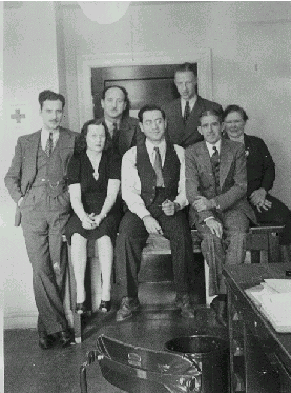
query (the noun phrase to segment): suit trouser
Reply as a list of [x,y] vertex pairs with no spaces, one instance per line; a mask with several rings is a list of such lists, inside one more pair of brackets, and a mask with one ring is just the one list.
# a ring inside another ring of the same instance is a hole
[[214,214],[216,219],[222,223],[223,227],[223,237],[219,239],[216,235],[212,234],[209,228],[205,223],[194,223],[202,239],[202,245],[201,243],[202,252],[206,261],[209,266],[209,295],[212,296],[226,293],[226,287],[222,272],[224,264],[239,264],[244,262],[246,254],[246,238],[249,225],[249,221],[246,215],[241,210],[231,210],[218,214]]
[[[67,212],[63,212],[41,209],[37,210],[23,210],[21,223],[25,240],[28,256],[33,268],[33,284],[35,299],[39,314],[38,321],[38,329],[39,333],[52,334],[67,329],[67,323],[63,307],[65,276],[67,261],[66,245],[62,240],[62,235],[64,228],[69,216]],[[57,268],[53,269],[55,264],[57,264]]]
[[[119,230],[119,235],[117,239],[117,278],[120,296],[138,297],[138,276],[140,269],[143,248],[149,235],[142,220],[135,214],[128,211],[125,214],[121,222]],[[188,274],[188,266],[193,265],[194,261],[191,234],[188,223],[184,211],[180,211],[169,217],[162,213],[157,219],[161,226],[165,237],[169,239],[172,257],[173,272],[175,289],[177,293],[181,294],[188,293],[189,289]]]
[[266,199],[273,203],[272,204],[271,208],[267,210],[262,209],[260,214],[252,204],[258,223],[275,223],[280,225],[284,225],[285,227],[283,232],[279,234],[279,241],[280,245],[286,245],[291,243],[291,212],[285,204],[278,199],[268,194]]

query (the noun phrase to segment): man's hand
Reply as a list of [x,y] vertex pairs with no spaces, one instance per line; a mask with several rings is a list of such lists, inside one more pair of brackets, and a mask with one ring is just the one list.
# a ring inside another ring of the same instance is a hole
[[91,215],[86,214],[83,218],[82,223],[82,227],[87,230],[92,230],[96,228],[97,226],[94,219],[94,213],[89,214]]
[[256,190],[251,194],[250,199],[251,203],[256,206],[258,205],[262,206],[264,203],[267,193],[265,189],[261,188],[258,188],[260,189]]
[[212,201],[202,196],[198,196],[197,198],[196,196],[194,203],[193,201],[192,205],[198,213],[203,212],[201,211],[209,210],[214,208],[213,203]]
[[150,234],[159,234],[163,235],[163,232],[160,225],[157,220],[155,220],[152,216],[148,215],[143,218],[143,221],[147,231]]
[[165,215],[170,216],[175,215],[173,214],[179,210],[180,210],[180,205],[177,203],[171,201],[167,199],[162,203],[162,209],[165,214]]
[[258,212],[261,213],[263,208],[263,210],[267,210],[271,208],[272,204],[269,200],[266,199],[266,197],[267,193],[265,189],[261,188],[258,188],[260,189],[254,191],[251,195],[250,198],[250,202],[256,207]]
[[223,227],[222,224],[213,218],[208,218],[205,223],[209,228],[212,234],[215,234],[218,238],[222,238],[223,231]]

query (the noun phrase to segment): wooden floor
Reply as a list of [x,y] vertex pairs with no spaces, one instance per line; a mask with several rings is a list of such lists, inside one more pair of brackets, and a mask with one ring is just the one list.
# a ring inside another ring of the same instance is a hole
[[[79,379],[79,370],[81,365],[85,360],[86,352],[96,348],[96,338],[103,333],[109,336],[134,345],[143,346],[150,349],[163,350],[165,342],[172,338],[184,335],[201,334],[211,334],[226,338],[227,332],[216,323],[213,312],[205,307],[204,284],[204,274],[201,268],[193,285],[192,298],[195,304],[196,316],[194,320],[187,320],[181,317],[180,312],[169,306],[173,296],[173,291],[170,283],[160,286],[154,283],[141,284],[140,295],[143,306],[141,311],[135,313],[132,320],[116,323],[117,298],[115,286],[112,292],[114,301],[113,310],[105,316],[97,313],[88,320],[84,326],[83,342],[79,344],[71,344],[70,348],[62,349],[55,348],[44,352],[38,346],[38,338],[36,330],[9,330],[4,332],[5,389],[5,393],[71,393],[80,392]],[[90,366],[87,372],[88,393],[122,393],[120,389],[111,385],[103,378],[97,362]],[[158,303],[157,299],[163,299],[163,304]]]

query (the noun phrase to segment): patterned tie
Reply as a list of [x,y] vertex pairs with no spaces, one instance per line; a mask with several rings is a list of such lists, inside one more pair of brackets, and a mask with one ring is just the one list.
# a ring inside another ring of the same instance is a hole
[[164,187],[164,181],[162,171],[162,161],[160,153],[159,147],[154,147],[155,155],[154,163],[153,167],[157,177],[156,182],[156,186],[159,187]]
[[53,136],[53,132],[50,132],[49,134],[49,138],[47,140],[45,148],[45,152],[48,157],[52,154],[54,147]]
[[114,141],[117,137],[118,131],[118,126],[116,122],[113,123],[112,132],[112,138]]
[[186,101],[186,103],[184,113],[184,123],[186,123],[189,117],[190,113],[190,108],[189,101]]
[[215,179],[216,193],[217,195],[221,193],[220,184],[220,159],[216,146],[213,146],[212,149],[213,149],[213,153],[210,159],[212,167],[213,174]]

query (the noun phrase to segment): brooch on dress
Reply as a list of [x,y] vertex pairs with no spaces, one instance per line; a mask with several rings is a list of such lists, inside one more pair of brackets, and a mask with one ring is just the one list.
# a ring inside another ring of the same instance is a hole
[[93,170],[93,173],[92,174],[96,181],[99,179],[99,174],[98,170]]
[[245,151],[245,156],[248,157],[249,155],[249,151],[248,147]]

